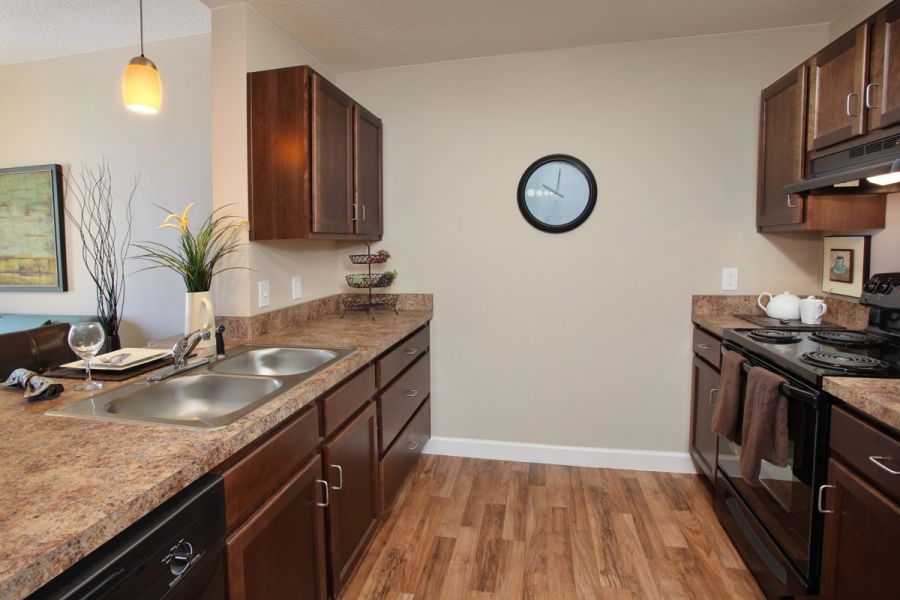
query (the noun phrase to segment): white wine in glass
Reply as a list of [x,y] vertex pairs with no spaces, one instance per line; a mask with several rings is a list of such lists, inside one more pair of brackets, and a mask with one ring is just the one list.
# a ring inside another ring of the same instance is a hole
[[73,352],[83,360],[86,366],[86,380],[72,388],[78,391],[86,391],[103,389],[103,383],[91,380],[91,363],[94,356],[99,352],[105,341],[106,336],[101,324],[97,322],[74,323],[69,330],[68,343]]

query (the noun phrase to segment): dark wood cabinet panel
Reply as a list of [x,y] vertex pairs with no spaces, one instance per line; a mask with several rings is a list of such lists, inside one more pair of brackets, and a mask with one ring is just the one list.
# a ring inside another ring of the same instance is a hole
[[799,223],[803,220],[803,195],[786,195],[782,186],[801,180],[804,174],[808,87],[808,66],[804,64],[761,92],[757,198],[757,223],[758,227]]
[[411,367],[395,380],[378,397],[378,407],[380,420],[379,435],[379,449],[381,453],[385,452],[415,412],[424,399],[430,395],[430,357],[428,352],[419,358]]
[[714,412],[719,380],[719,372],[698,356],[693,358],[692,385],[692,409],[690,447],[691,455],[705,476],[712,482],[715,476],[715,470],[718,438],[711,428],[712,417]]
[[869,81],[866,86],[864,99],[866,104],[869,130],[886,127],[900,122],[900,2],[894,1],[878,14],[873,32],[870,72]]
[[382,505],[384,510],[388,510],[393,503],[404,482],[416,463],[425,445],[431,436],[431,422],[430,399],[427,399],[398,436],[396,442],[385,455],[382,461]]
[[323,509],[316,504],[324,501],[323,485],[317,482],[321,477],[321,459],[317,456],[311,460],[281,488],[239,529],[227,540],[226,551],[228,594],[229,600],[323,600],[328,597],[326,581]]
[[327,234],[354,234],[353,195],[353,100],[317,73],[312,73],[312,201],[312,232]]
[[331,490],[328,511],[330,573],[333,595],[337,598],[352,573],[375,530],[379,513],[378,486],[378,474],[375,406],[371,404],[324,445],[326,476]]
[[374,397],[376,390],[375,367],[370,364],[328,395],[322,399],[323,432],[326,438],[333,433],[355,413]]
[[821,589],[821,597],[844,600],[856,598],[900,598],[900,579],[897,575],[897,558],[900,554],[900,508],[837,460],[831,459],[829,465],[828,487],[824,500],[826,512],[824,522],[824,538]]
[[380,237],[383,232],[382,187],[382,122],[374,114],[357,104],[354,111],[355,192],[357,207],[356,233],[367,236]]
[[693,337],[693,352],[704,359],[716,369],[720,369],[721,357],[721,339],[705,331],[699,327],[695,327]]
[[428,350],[430,343],[430,329],[428,325],[421,329],[403,341],[376,361],[376,375],[378,388],[383,389],[398,375],[405,369],[419,356]]
[[815,83],[812,101],[811,136],[813,149],[819,149],[863,134],[865,130],[864,92],[867,72],[869,26],[866,22],[841,37],[818,53],[812,60],[813,75]]

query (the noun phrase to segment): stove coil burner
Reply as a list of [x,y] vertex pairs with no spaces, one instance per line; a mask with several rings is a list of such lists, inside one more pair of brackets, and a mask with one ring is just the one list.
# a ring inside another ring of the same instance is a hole
[[795,332],[782,330],[764,329],[757,329],[749,332],[750,337],[763,342],[772,343],[793,343],[799,341],[799,337]]
[[867,356],[849,353],[839,352],[813,351],[805,353],[800,356],[801,360],[811,365],[823,368],[838,370],[849,373],[860,372],[882,372],[890,370],[890,365],[883,361]]
[[850,347],[870,347],[880,345],[882,340],[872,335],[860,332],[846,331],[818,331],[811,334],[810,338],[818,342],[837,346]]

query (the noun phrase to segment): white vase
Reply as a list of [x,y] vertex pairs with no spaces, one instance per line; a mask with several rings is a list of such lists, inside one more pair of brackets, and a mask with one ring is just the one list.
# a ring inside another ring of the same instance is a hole
[[214,346],[215,342],[214,338],[215,320],[211,296],[211,292],[210,291],[198,292],[186,293],[185,318],[184,333],[186,335],[194,331],[201,330],[209,331],[210,335],[210,339],[206,340],[201,340],[197,347],[203,348]]

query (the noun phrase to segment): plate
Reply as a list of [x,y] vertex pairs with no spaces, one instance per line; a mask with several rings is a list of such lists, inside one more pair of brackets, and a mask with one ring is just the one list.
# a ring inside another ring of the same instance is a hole
[[[92,362],[91,369],[97,371],[119,372],[128,370],[171,355],[171,351],[151,348],[123,348],[119,350],[95,356]],[[82,369],[86,370],[86,366],[83,360],[79,360],[62,365],[63,368]],[[127,354],[128,356],[120,363],[113,364],[105,363],[104,360],[109,360],[120,354]]]

